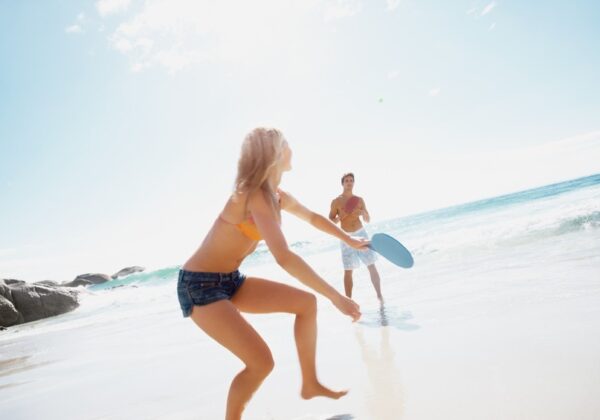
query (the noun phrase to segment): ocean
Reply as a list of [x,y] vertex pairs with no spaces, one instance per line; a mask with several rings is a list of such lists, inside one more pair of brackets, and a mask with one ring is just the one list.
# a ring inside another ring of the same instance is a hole
[[[318,400],[303,401],[299,397],[299,369],[294,349],[291,316],[280,314],[247,316],[271,347],[277,366],[247,407],[246,419],[483,419],[600,419],[600,232],[600,174],[368,225],[368,233],[385,232],[399,239],[412,253],[416,264],[410,270],[399,268],[381,258],[377,261],[385,303],[379,304],[364,266],[355,272],[354,299],[361,305],[362,319],[354,324],[336,312],[329,302],[319,298],[318,367],[324,385],[350,389],[350,394],[338,401]],[[175,291],[178,265],[150,272],[139,273],[83,290],[79,309],[65,315],[13,327],[0,333],[0,412],[5,419],[222,419],[228,383],[242,365],[180,314]],[[338,240],[318,235],[290,246],[336,288],[344,289]],[[241,272],[304,287],[278,267],[263,244],[242,264]]]

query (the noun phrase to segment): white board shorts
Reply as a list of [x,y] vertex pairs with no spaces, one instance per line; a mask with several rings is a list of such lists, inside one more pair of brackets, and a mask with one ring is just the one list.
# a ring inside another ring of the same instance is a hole
[[[360,250],[351,247],[344,242],[340,242],[341,251],[344,270],[353,270],[359,268],[361,260],[367,267],[374,264],[377,259],[375,252],[370,249]],[[362,228],[354,232],[348,232],[349,235],[362,238],[369,239],[368,235],[364,228]]]

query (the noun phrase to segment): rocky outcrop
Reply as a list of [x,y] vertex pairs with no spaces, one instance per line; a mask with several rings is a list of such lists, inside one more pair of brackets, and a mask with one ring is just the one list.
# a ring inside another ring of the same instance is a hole
[[0,279],[0,326],[5,327],[26,322],[30,322],[48,317],[62,314],[71,311],[79,306],[77,297],[78,291],[61,286],[44,283],[31,284],[23,281],[11,279]]
[[56,282],[57,281],[48,280],[44,280],[42,281],[34,282],[34,284],[44,285],[49,286],[60,286],[60,283]]
[[63,283],[62,286],[69,287],[76,287],[81,285],[86,286],[104,283],[111,280],[111,277],[105,274],[95,273],[88,273],[77,276],[73,281],[67,283]]
[[135,266],[123,268],[112,276],[99,273],[89,273],[80,275],[70,282],[60,283],[50,280],[46,280],[33,283],[12,279],[0,279],[0,331],[5,327],[37,320],[69,312],[79,306],[77,297],[79,292],[73,287],[101,284],[133,273],[145,271],[145,267]]
[[0,295],[0,326],[8,326],[17,324],[23,322],[23,317],[15,307],[12,302],[2,295]]
[[142,272],[146,269],[143,267],[137,266],[133,266],[131,267],[127,267],[112,275],[112,279],[116,279],[120,277],[123,277],[130,274],[137,272]]
[[88,286],[93,284],[95,284],[90,281],[82,279],[76,279],[70,282],[66,282],[61,285],[64,287],[69,287]]

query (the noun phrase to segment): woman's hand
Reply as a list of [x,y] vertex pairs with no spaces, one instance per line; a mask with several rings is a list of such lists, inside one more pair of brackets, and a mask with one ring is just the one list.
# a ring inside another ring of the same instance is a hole
[[331,299],[331,301],[337,309],[345,315],[350,316],[354,322],[358,320],[361,316],[360,308],[358,304],[351,299],[338,293]]
[[363,250],[367,249],[371,242],[368,240],[363,238],[353,237],[349,236],[347,240],[345,242],[351,247],[355,249],[362,250]]

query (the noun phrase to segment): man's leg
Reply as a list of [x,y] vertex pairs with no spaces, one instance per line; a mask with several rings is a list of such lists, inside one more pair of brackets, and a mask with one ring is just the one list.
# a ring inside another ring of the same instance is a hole
[[344,285],[346,297],[352,298],[353,280],[352,276],[353,270],[344,270]]
[[375,265],[376,264],[372,264],[368,266],[369,274],[370,272],[371,281],[374,287],[377,294],[377,296],[379,300],[383,300],[383,297],[381,292],[380,277]]
[[345,293],[347,297],[351,298],[352,294],[353,284],[353,277],[352,279],[353,270],[359,267],[359,260],[358,251],[352,248],[345,243],[341,242],[341,246],[342,256],[344,271],[344,285]]

